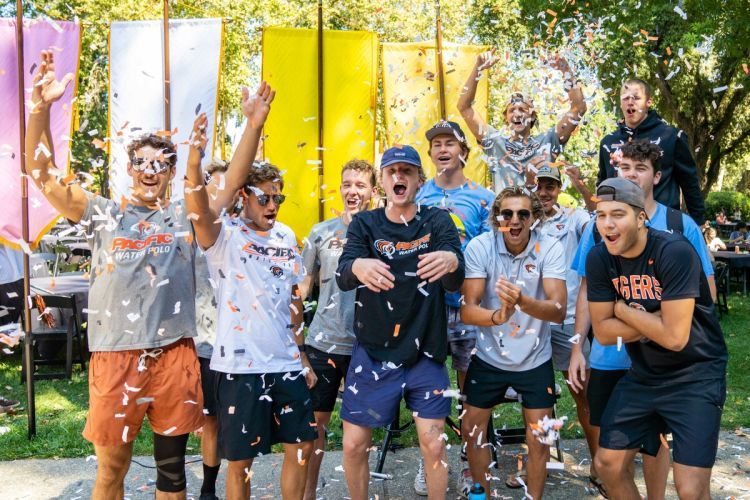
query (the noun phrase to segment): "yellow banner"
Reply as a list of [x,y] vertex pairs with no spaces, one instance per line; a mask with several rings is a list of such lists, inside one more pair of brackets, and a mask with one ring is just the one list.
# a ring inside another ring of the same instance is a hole
[[[382,43],[383,81],[387,145],[406,144],[414,146],[419,152],[428,177],[435,176],[435,168],[429,158],[429,145],[425,138],[425,132],[440,119],[440,112],[435,42]],[[487,165],[481,160],[482,152],[456,108],[458,98],[473,67],[478,54],[489,49],[484,46],[467,46],[443,42],[443,61],[445,89],[445,107],[447,120],[458,122],[466,134],[471,150],[465,170],[467,177],[485,186],[489,185]],[[486,121],[488,101],[487,78],[480,80],[476,95],[475,108]]]
[[[264,156],[284,172],[286,202],[280,213],[280,220],[291,227],[299,240],[306,236],[312,226],[319,221],[319,203],[323,203],[324,219],[335,217],[342,208],[339,192],[341,166],[353,157],[374,162],[375,116],[377,89],[377,37],[374,33],[355,31],[324,31],[323,70],[323,164],[318,161],[319,144],[317,34],[315,30],[284,28],[266,28],[263,32],[263,78],[278,92],[265,128]],[[323,168],[322,198],[320,194],[319,172]]]

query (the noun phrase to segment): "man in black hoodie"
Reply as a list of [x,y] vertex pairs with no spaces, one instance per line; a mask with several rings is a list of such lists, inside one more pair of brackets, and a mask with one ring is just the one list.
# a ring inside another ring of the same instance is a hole
[[623,83],[620,96],[620,104],[624,119],[620,122],[616,131],[604,137],[600,143],[599,160],[599,169],[597,185],[606,179],[617,176],[616,166],[619,156],[619,149],[624,143],[637,138],[647,139],[659,146],[663,152],[661,163],[661,180],[654,190],[654,198],[661,204],[680,210],[680,190],[685,199],[688,212],[698,225],[704,223],[704,202],[699,183],[696,165],[691,153],[686,133],[666,123],[656,111],[650,109],[652,102],[652,90],[649,84],[639,79],[629,79]]

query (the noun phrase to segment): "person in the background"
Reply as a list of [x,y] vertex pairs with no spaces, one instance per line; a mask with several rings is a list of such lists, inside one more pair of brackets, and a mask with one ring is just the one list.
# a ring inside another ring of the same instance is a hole
[[[481,144],[489,160],[492,176],[494,191],[498,193],[507,187],[518,185],[533,186],[537,166],[546,161],[554,161],[574,132],[587,109],[584,97],[573,70],[564,58],[557,56],[550,60],[550,66],[558,70],[563,74],[570,104],[570,108],[555,126],[535,136],[530,135],[538,121],[537,114],[529,97],[517,92],[512,94],[503,111],[503,117],[511,132],[509,137],[504,136],[495,128],[486,124],[484,120],[473,106],[481,72],[490,68],[499,60],[491,50],[478,55],[475,65],[466,82],[457,104],[458,109],[472,133]],[[584,183],[575,183],[576,188],[585,187]],[[585,199],[589,199],[590,193],[583,193]]]
[[716,221],[717,225],[722,225],[727,223],[727,219],[725,214],[723,210],[721,210],[716,216]]
[[710,251],[715,252],[721,250],[726,250],[726,245],[723,240],[717,237],[717,232],[715,228],[708,228],[704,233],[705,240],[708,247]]
[[745,222],[738,222],[736,230],[731,233],[729,239],[729,244],[740,244],[750,240],[750,234],[748,234],[748,230],[747,226]]
[[742,215],[741,211],[739,207],[736,207],[733,216],[733,220],[735,221],[739,221],[742,219]]
[[[22,255],[21,251],[0,244],[0,325],[18,322],[23,309],[23,278]],[[0,415],[19,406],[20,402],[0,395]]]
[[618,125],[618,129],[604,137],[600,143],[598,184],[608,178],[617,177],[617,166],[620,156],[619,151],[622,146],[632,140],[639,139],[646,139],[658,145],[663,151],[661,162],[661,181],[655,187],[654,196],[657,202],[675,209],[680,210],[680,192],[685,199],[688,212],[699,226],[704,220],[704,201],[700,186],[696,165],[685,133],[666,123],[655,110],[650,109],[653,103],[651,86],[645,81],[632,77],[623,83],[620,93],[620,105],[624,118]]

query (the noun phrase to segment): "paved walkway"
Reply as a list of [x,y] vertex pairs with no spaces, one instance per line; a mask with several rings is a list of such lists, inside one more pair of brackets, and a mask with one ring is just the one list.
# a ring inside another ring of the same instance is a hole
[[[47,459],[0,462],[0,499],[82,499],[90,497],[96,466],[95,460],[75,459]],[[736,432],[722,432],[718,460],[712,476],[712,493],[715,498],[750,498],[750,429],[747,434]],[[569,499],[596,498],[595,494],[587,489],[588,453],[582,440],[567,440],[562,443],[565,454],[565,470],[550,470],[544,498],[555,499]],[[370,489],[371,496],[377,499],[419,499],[413,492],[413,480],[419,456],[417,449],[410,448],[397,451],[387,457],[385,472],[394,475],[391,480],[373,480]],[[282,455],[270,455],[257,460],[253,467],[253,499],[280,499],[279,478]],[[347,494],[340,452],[331,452],[326,454],[321,475],[319,498],[328,500],[345,499]],[[153,466],[151,457],[137,457],[126,479],[126,499],[153,499],[155,470],[143,466]],[[195,460],[188,467],[188,498],[197,498],[200,489],[202,469],[199,457],[192,456],[188,460]],[[507,446],[503,451],[497,473],[498,478],[516,469],[519,446]],[[449,450],[451,467],[449,499],[457,498],[455,482],[459,467],[456,446]],[[523,498],[523,491],[507,489],[498,479],[493,485],[495,498],[516,499]],[[223,466],[219,479],[219,491],[223,493],[225,470]],[[667,498],[677,498],[674,488],[669,486]],[[639,467],[638,485],[645,494]]]

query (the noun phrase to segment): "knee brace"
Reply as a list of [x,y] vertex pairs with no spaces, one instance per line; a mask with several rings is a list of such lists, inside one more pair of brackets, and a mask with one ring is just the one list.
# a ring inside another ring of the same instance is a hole
[[185,490],[186,486],[185,467],[185,454],[188,434],[173,436],[165,436],[154,433],[154,455],[157,472],[157,477],[156,486],[159,491],[168,492],[179,492]]

